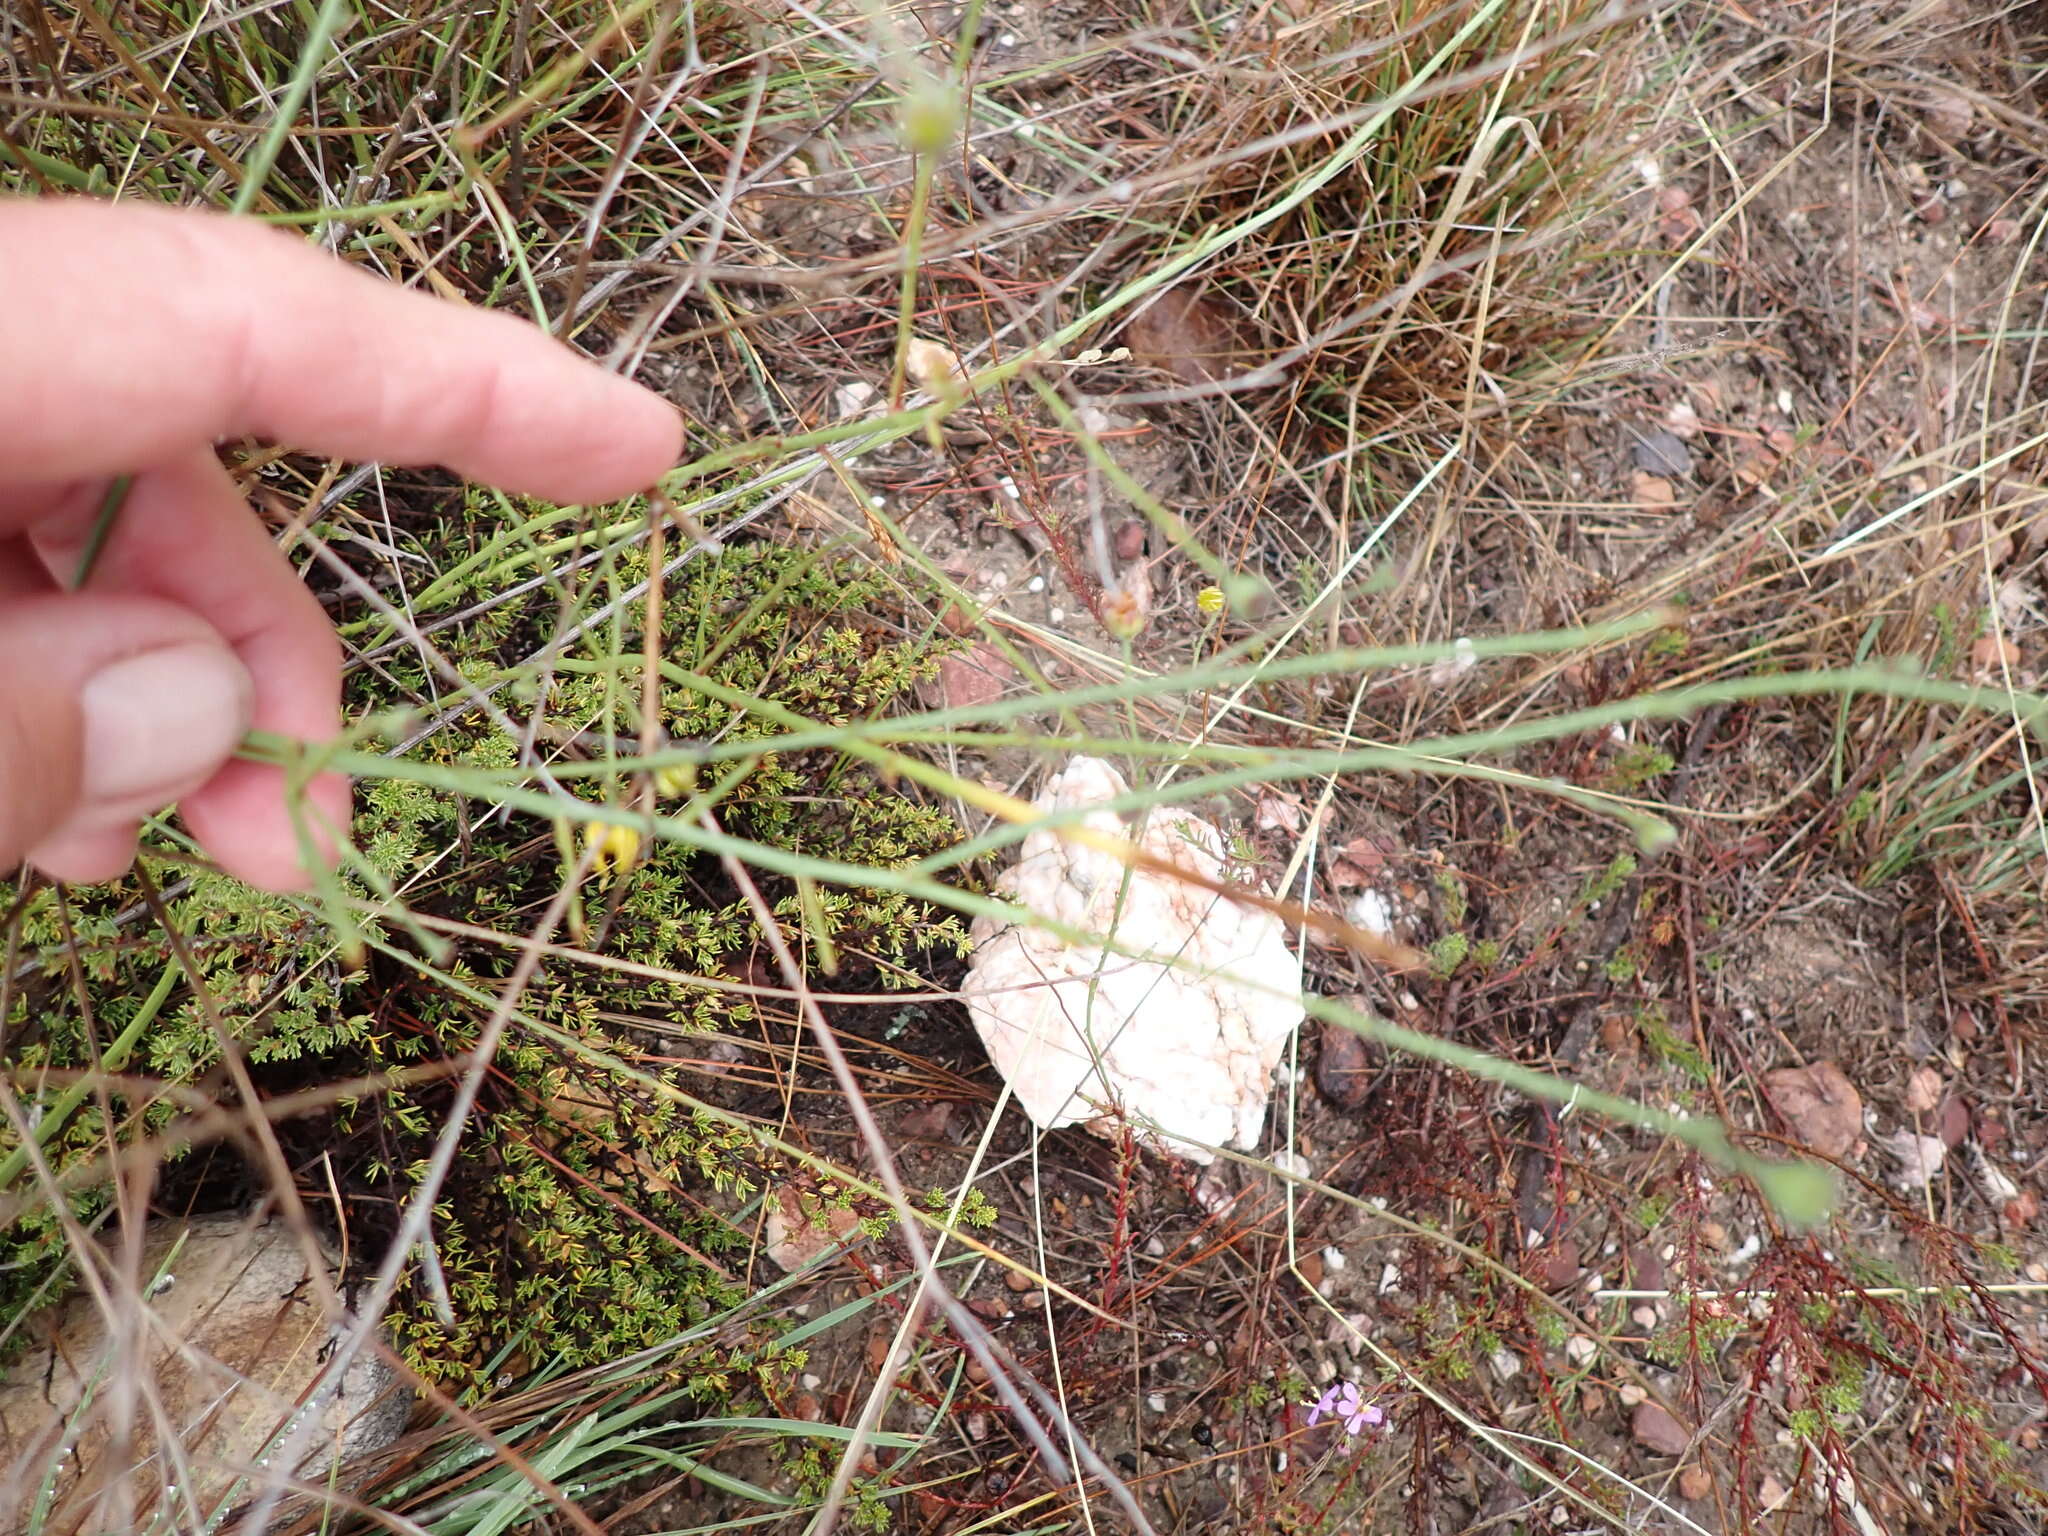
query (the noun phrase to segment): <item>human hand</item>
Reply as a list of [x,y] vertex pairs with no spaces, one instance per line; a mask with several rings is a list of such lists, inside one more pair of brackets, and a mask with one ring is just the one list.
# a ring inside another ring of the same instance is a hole
[[[141,205],[0,199],[0,872],[26,859],[52,877],[77,882],[113,879],[132,863],[140,818],[175,803],[188,830],[224,870],[262,888],[295,889],[307,883],[281,770],[231,757],[249,728],[318,742],[338,731],[341,650],[325,615],[213,455],[215,442],[250,435],[336,457],[444,466],[507,489],[563,502],[606,501],[646,487],[678,459],[681,420],[659,397],[590,365],[531,325],[399,289],[255,223]],[[128,474],[134,483],[84,590],[68,589],[113,476]],[[307,820],[347,828],[347,781],[325,774],[307,790]]]

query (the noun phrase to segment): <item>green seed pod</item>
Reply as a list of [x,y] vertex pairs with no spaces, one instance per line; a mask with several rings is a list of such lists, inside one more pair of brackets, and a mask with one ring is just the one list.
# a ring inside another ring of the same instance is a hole
[[944,151],[950,143],[958,126],[959,106],[957,93],[945,82],[934,76],[922,75],[912,81],[904,95],[901,112],[901,126],[906,147],[917,155],[935,155]]

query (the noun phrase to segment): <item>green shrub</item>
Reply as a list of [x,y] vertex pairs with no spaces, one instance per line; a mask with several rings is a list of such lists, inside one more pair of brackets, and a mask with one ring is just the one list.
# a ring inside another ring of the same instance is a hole
[[[659,1020],[664,1032],[754,1031],[752,1001],[680,978],[722,971],[761,942],[751,911],[713,858],[659,842],[612,883],[585,886],[580,937],[614,956],[678,974],[662,979],[556,964],[524,993],[432,1226],[432,1278],[416,1263],[391,1321],[408,1361],[428,1376],[468,1385],[525,1365],[596,1363],[675,1335],[741,1298],[724,1256],[745,1246],[707,1196],[742,1202],[764,1182],[764,1155],[751,1136],[661,1094],[676,1076],[609,1068],[640,1048],[624,1020]],[[359,785],[354,836],[363,867],[345,875],[347,891],[376,910],[375,885],[400,893],[364,926],[365,960],[352,970],[310,902],[263,896],[208,873],[175,887],[168,908],[222,1024],[241,1043],[260,1085],[271,1092],[446,1059],[470,1047],[517,951],[480,942],[435,950],[406,919],[418,913],[522,936],[567,876],[559,828],[416,784],[379,779]],[[7,1038],[31,1117],[43,1116],[44,1155],[60,1174],[173,1121],[176,1089],[220,1092],[216,1033],[130,881],[66,894],[39,888],[21,912],[21,949],[32,970],[13,990]],[[852,560],[757,544],[692,560],[667,585],[668,660],[712,686],[663,688],[660,725],[670,738],[742,743],[779,734],[778,710],[836,724],[882,714],[936,672],[946,641],[886,635],[876,617],[893,603],[887,577]],[[715,806],[724,831],[784,850],[876,868],[898,868],[949,847],[962,835],[950,816],[841,752],[762,752]],[[463,675],[545,701],[547,740],[636,751],[640,645],[623,610],[551,657],[545,691],[521,668],[562,622],[562,594],[538,588],[434,635]],[[961,921],[897,892],[835,888],[806,895],[764,873],[758,881],[799,954],[857,968],[882,987],[913,984],[926,958],[965,952]],[[425,1083],[343,1104],[311,1132],[356,1212],[395,1212],[416,1187],[449,1090]],[[514,578],[503,526],[476,498],[427,536],[449,577],[430,584],[438,608],[474,606]],[[0,1237],[0,1318],[57,1295],[64,1240],[49,1210],[33,1206]],[[137,1017],[167,974],[167,999],[121,1059],[103,1063],[162,1083],[155,1097],[110,1094],[111,1128],[97,1098],[37,1073],[84,1071]],[[504,771],[517,762],[521,744],[480,710],[453,720],[414,750],[437,763]],[[388,713],[429,696],[423,669],[399,652],[352,675],[352,710]],[[736,1401],[743,1373],[775,1357],[759,1341],[700,1362],[706,1384]],[[640,556],[618,551],[582,597],[606,601],[639,577]],[[581,796],[631,798],[624,775],[572,780]],[[376,1219],[352,1214],[354,1252],[375,1261]],[[69,1192],[73,1212],[90,1221],[106,1197],[93,1183]],[[33,1194],[20,1155],[0,1193]],[[375,643],[376,623],[349,625],[360,643]],[[0,1128],[0,1158],[18,1151]]]

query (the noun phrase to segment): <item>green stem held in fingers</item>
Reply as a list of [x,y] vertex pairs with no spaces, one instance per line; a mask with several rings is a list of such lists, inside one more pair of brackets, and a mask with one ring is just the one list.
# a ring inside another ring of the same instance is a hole
[[[279,98],[277,112],[244,166],[242,179],[229,210],[235,215],[247,215],[255,205],[310,90],[331,41],[349,11],[347,0],[322,0],[292,76]],[[86,587],[131,491],[133,475],[115,476],[104,496],[73,577],[72,591]]]

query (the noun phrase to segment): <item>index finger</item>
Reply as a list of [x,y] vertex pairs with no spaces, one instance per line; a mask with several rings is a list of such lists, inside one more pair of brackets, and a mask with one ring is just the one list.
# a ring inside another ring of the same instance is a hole
[[610,500],[645,487],[676,462],[682,442],[680,416],[658,396],[591,364],[525,321],[409,292],[322,254],[296,237],[223,215],[139,204],[0,199],[0,462],[17,478],[56,481],[120,473],[168,461],[198,445],[247,434],[341,458],[442,465],[505,489],[567,502]]

